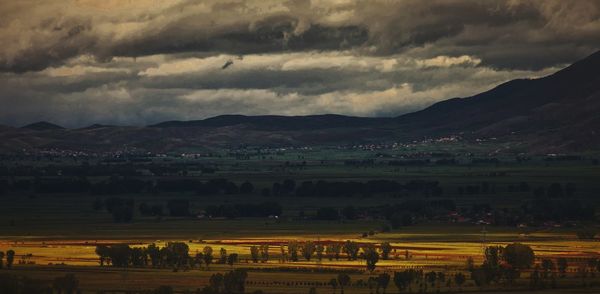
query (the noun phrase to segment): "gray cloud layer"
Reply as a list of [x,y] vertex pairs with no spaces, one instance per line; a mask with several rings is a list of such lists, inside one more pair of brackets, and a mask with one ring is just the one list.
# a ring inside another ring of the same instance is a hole
[[339,0],[288,1],[172,1],[64,0],[60,1],[3,1],[0,5],[0,44],[0,123],[16,125],[44,119],[74,127],[94,123],[146,124],[168,119],[196,119],[225,113],[280,114],[339,113],[357,115],[395,115],[418,109],[447,98],[470,95],[512,78],[542,76],[600,48],[600,1],[539,1],[469,1],[465,0],[421,1],[361,1]]

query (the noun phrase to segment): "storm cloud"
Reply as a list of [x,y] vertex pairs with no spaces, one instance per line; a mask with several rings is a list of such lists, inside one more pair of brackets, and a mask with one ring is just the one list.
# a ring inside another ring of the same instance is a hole
[[441,100],[474,94],[514,78],[544,76],[600,48],[600,1],[469,1],[465,0],[421,1],[360,1],[338,0],[286,1],[171,1],[64,0],[60,1],[2,1],[0,9],[0,124],[18,125],[40,120],[48,120],[73,127],[96,123],[143,125],[171,119],[198,119],[226,113],[259,114],[300,114],[333,113],[368,116],[392,116],[420,109]]

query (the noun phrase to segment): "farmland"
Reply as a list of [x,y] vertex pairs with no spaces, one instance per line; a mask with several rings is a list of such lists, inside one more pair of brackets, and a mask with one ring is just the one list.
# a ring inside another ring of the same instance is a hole
[[[41,284],[49,283],[68,273],[75,274],[82,293],[152,291],[162,286],[172,287],[176,291],[195,291],[207,286],[212,275],[238,269],[247,271],[246,292],[261,291],[268,293],[307,293],[313,287],[319,292],[335,291],[330,280],[345,272],[351,278],[344,293],[370,293],[368,278],[410,270],[443,273],[436,281],[411,282],[412,291],[427,292],[529,290],[533,273],[545,261],[568,260],[562,275],[556,267],[551,270],[551,278],[540,279],[544,289],[562,293],[593,293],[597,284],[596,269],[591,262],[600,258],[600,246],[594,235],[583,238],[581,232],[595,232],[596,226],[600,170],[594,153],[567,157],[552,155],[525,156],[518,154],[495,153],[487,144],[427,143],[405,146],[386,146],[260,150],[249,149],[216,151],[209,154],[197,153],[154,155],[125,154],[71,156],[52,154],[5,157],[2,162],[4,188],[0,210],[0,252],[16,251],[14,266],[0,272],[29,278]],[[112,247],[121,244],[132,248],[165,247],[184,243],[190,258],[210,247],[214,251],[212,265],[156,266],[101,266],[97,248],[101,246]],[[532,264],[510,283],[501,279],[481,284],[472,279],[468,261],[478,266],[486,262],[485,248],[506,246],[514,243],[525,244],[536,254]],[[392,246],[388,258],[379,257],[373,271],[367,269],[365,257],[352,258],[343,251],[337,258],[328,253],[288,260],[291,243],[329,246],[351,242],[364,249],[370,246],[381,252],[384,243]],[[221,248],[229,255],[236,254],[236,260],[229,265],[218,261]],[[266,245],[268,258],[256,260],[251,250]],[[467,280],[458,287],[453,279],[459,273],[464,274]],[[388,284],[388,292],[397,290],[393,281]]]

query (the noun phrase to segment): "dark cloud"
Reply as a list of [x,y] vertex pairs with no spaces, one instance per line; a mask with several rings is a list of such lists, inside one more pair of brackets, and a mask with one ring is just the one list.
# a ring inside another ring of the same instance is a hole
[[62,1],[0,1],[0,119],[0,123],[17,125],[44,119],[75,127],[92,123],[121,124],[145,124],[167,119],[194,119],[226,113],[263,114],[305,114],[329,112],[356,115],[396,115],[421,108],[443,99],[474,94],[510,79],[545,75],[599,49],[600,41],[600,2],[592,0],[571,1],[555,0],[398,0],[323,0],[307,1],[251,0],[155,1],[66,0]]
[[[334,50],[358,48],[367,54],[396,54],[411,48],[430,45],[437,48],[437,52],[463,50],[472,55],[483,57],[484,63],[499,67],[520,68],[541,68],[576,59],[600,46],[600,2],[591,0],[573,1],[496,1],[449,0],[415,1],[357,1],[333,1],[292,1],[288,3],[264,1],[192,1],[160,7],[149,4],[121,8],[132,10],[125,14],[117,5],[98,12],[93,9],[95,1],[84,1],[88,6],[59,5],[60,1],[38,4],[33,11],[25,4],[5,7],[12,12],[5,15],[11,20],[26,17],[32,18],[23,25],[5,20],[3,31],[10,31],[3,45],[20,38],[13,32],[18,29],[30,45],[1,49],[6,51],[0,57],[0,70],[19,72],[42,69],[81,54],[91,54],[101,61],[116,56],[140,56],[186,52],[204,52],[242,54],[313,50]],[[561,50],[565,43],[582,49]],[[486,50],[494,50],[493,54],[487,54]],[[533,58],[532,62],[520,62]],[[516,55],[514,47],[520,48]]]
[[[403,56],[369,57],[343,52],[335,53],[309,52],[287,54],[249,55],[238,59],[234,56],[168,58],[161,56],[141,58],[134,62],[129,58],[117,58],[107,63],[96,64],[87,59],[70,61],[67,66],[51,68],[40,72],[20,74],[4,74],[0,87],[7,90],[0,95],[0,123],[20,125],[39,120],[48,120],[70,127],[80,127],[94,123],[145,125],[173,119],[197,119],[226,113],[257,114],[293,114],[336,113],[365,116],[382,115],[397,115],[422,108],[449,97],[464,96],[487,89],[511,78],[549,74],[556,69],[547,69],[543,72],[495,70],[477,65],[481,62],[468,56],[455,57],[439,56],[430,60]],[[235,58],[235,64],[222,71],[223,63]]]

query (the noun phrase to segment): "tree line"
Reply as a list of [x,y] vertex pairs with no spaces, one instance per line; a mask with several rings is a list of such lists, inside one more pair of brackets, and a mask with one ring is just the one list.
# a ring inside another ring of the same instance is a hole
[[[216,254],[211,246],[205,246],[202,251],[191,255],[188,244],[181,242],[169,242],[163,248],[154,244],[138,247],[131,247],[127,244],[97,245],[95,252],[99,259],[100,266],[128,267],[146,267],[183,269],[204,268],[208,269],[211,264],[215,262],[232,266],[240,261],[237,253],[228,254],[226,249],[222,248]],[[320,261],[324,259],[337,260],[344,258],[351,261],[356,260],[361,260],[365,262],[366,270],[373,272],[379,259],[388,260],[393,249],[389,242],[385,242],[378,245],[369,243],[362,244],[349,240],[342,242],[329,242],[325,243],[312,241],[299,242],[294,240],[279,246],[279,254],[276,259],[281,263],[290,262],[296,262],[302,259],[309,261],[313,260]],[[252,263],[265,263],[273,258],[268,244],[250,246],[250,258]]]
[[[122,194],[190,192],[200,195],[233,194],[250,194],[256,192],[254,184],[247,181],[237,184],[227,179],[212,179],[205,181],[191,178],[183,179],[170,179],[144,180],[140,178],[128,176],[112,176],[100,182],[90,182],[86,176],[76,177],[36,177],[32,179],[16,179],[11,181],[5,180],[0,181],[0,191],[32,191],[36,193],[88,193],[94,195],[115,195]],[[353,182],[305,181],[297,185],[295,180],[287,179],[282,182],[274,182],[270,188],[261,189],[260,193],[265,196],[329,197],[344,197],[413,192],[421,192],[437,196],[442,195],[443,191],[436,181],[410,181],[405,183],[389,180],[372,180],[364,182]]]
[[55,293],[62,294],[78,294],[82,293],[79,287],[79,280],[72,274],[68,274],[54,278],[50,283],[45,281],[35,280],[27,277],[4,273],[0,273],[0,293],[5,294],[51,294]]
[[[203,213],[207,216],[232,218],[243,217],[261,217],[278,216],[282,214],[283,208],[279,203],[272,201],[265,201],[256,203],[247,203],[212,205],[206,206]],[[110,197],[105,199],[97,198],[92,205],[94,210],[98,211],[105,210],[111,214],[115,222],[132,222],[135,211],[135,200],[132,198]],[[154,216],[159,217],[165,215],[165,205],[169,216],[176,217],[187,217],[201,213],[199,211],[193,212],[191,206],[189,199],[171,199],[166,202],[166,205],[158,204],[150,204],[143,202],[138,205],[139,213],[143,216]]]
[[221,248],[218,253],[214,252],[212,246],[205,246],[201,252],[191,253],[187,244],[183,242],[168,242],[165,246],[161,247],[155,244],[151,244],[147,246],[131,247],[126,244],[102,245],[97,245],[95,252],[99,259],[100,266],[126,267],[172,268],[175,270],[187,270],[195,268],[201,269],[202,268],[208,269],[215,261],[220,264],[227,264],[232,266],[240,260],[237,253],[228,254],[225,248]]

